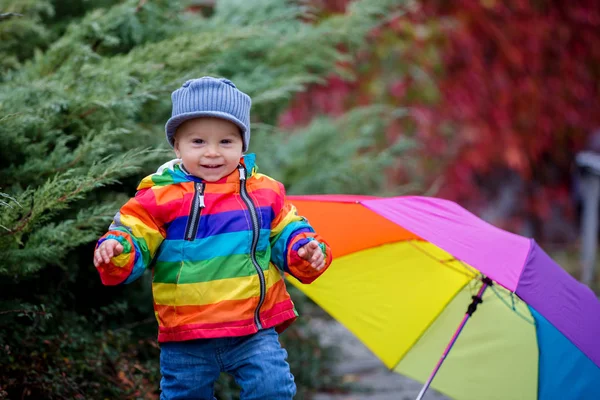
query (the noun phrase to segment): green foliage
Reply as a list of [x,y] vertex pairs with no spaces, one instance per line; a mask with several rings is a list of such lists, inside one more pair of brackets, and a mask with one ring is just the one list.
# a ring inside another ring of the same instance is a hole
[[[382,121],[394,117],[395,111],[374,107],[355,110],[337,120],[319,117],[312,125],[294,132],[283,132],[275,126],[293,95],[335,73],[343,73],[342,67],[364,44],[364,36],[386,12],[389,1],[364,0],[353,3],[350,13],[315,21],[314,10],[299,2],[276,0],[221,0],[209,18],[187,11],[181,2],[132,0],[91,2],[84,0],[0,1],[0,138],[0,323],[0,347],[0,381],[0,398],[111,398],[134,399],[156,398],[158,383],[158,350],[148,274],[133,285],[103,288],[92,264],[92,251],[97,237],[106,229],[118,207],[134,192],[137,182],[173,155],[164,138],[164,124],[170,113],[170,93],[188,78],[206,75],[226,76],[253,97],[253,135],[251,150],[258,152],[261,171],[284,180],[293,193],[340,192],[376,193],[383,188],[379,170],[390,163],[391,156],[412,145],[406,141],[391,149],[380,148],[375,140]],[[336,383],[326,380],[331,350],[319,348],[315,335],[299,323],[284,336],[301,394]],[[227,380],[219,381],[220,392],[235,394]]]
[[16,68],[22,61],[31,57],[36,48],[43,48],[49,43],[52,38],[51,32],[47,26],[42,23],[42,18],[53,16],[54,10],[50,1],[26,0],[0,0],[0,77],[9,69]]
[[258,154],[263,154],[261,166],[266,171],[273,171],[273,176],[287,184],[286,189],[289,194],[322,193],[374,194],[381,192],[386,179],[385,171],[399,154],[417,145],[409,138],[400,138],[393,146],[382,146],[385,127],[393,120],[402,115],[402,110],[396,110],[382,106],[361,107],[356,108],[337,119],[317,117],[309,125],[286,136],[272,134],[269,127],[259,126],[255,131],[258,141],[263,144]]

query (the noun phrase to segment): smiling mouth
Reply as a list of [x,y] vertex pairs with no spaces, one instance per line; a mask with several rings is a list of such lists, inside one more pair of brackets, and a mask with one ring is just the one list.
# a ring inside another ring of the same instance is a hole
[[223,165],[217,164],[219,165],[215,164],[211,164],[209,165],[202,165],[203,168],[214,169],[221,167]]

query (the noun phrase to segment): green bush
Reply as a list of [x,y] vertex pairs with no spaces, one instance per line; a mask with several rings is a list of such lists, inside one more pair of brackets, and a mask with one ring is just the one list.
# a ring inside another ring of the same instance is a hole
[[[381,184],[380,169],[390,162],[393,150],[377,148],[367,134],[389,117],[387,111],[376,107],[354,110],[336,120],[321,118],[298,132],[281,132],[276,122],[294,94],[336,72],[365,45],[364,36],[395,1],[367,0],[353,2],[349,13],[316,21],[311,10],[303,2],[274,0],[220,0],[210,17],[187,11],[183,2],[166,1],[0,0],[0,202],[0,398],[39,399],[155,399],[159,380],[156,334],[148,274],[129,286],[103,287],[91,262],[94,243],[106,229],[119,206],[132,194],[138,181],[173,155],[164,138],[163,126],[170,113],[170,93],[188,78],[206,75],[227,76],[253,97],[253,138],[251,150],[258,153],[261,171],[279,178],[295,193],[342,191],[350,193],[376,191]],[[332,358],[330,349],[320,349],[316,336],[301,321],[282,336],[302,394],[336,384],[327,374]],[[221,380],[218,388],[223,397],[235,395],[228,380]],[[332,153],[315,152],[321,141],[327,141]],[[361,176],[362,186],[355,185],[352,177]]]

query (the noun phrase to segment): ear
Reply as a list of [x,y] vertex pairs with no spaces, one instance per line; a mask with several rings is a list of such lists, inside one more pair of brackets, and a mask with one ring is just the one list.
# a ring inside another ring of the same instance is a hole
[[176,137],[175,139],[174,137],[174,150],[177,158],[181,158],[180,155],[179,142]]

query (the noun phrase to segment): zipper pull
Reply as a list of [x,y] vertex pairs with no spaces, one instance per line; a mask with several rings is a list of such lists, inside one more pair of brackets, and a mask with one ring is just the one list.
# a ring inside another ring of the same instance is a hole
[[200,183],[199,186],[199,208],[201,209],[205,208],[204,193],[205,188],[205,184],[204,183]]
[[240,174],[240,180],[242,181],[246,180],[245,169],[242,165],[239,165],[238,170]]

